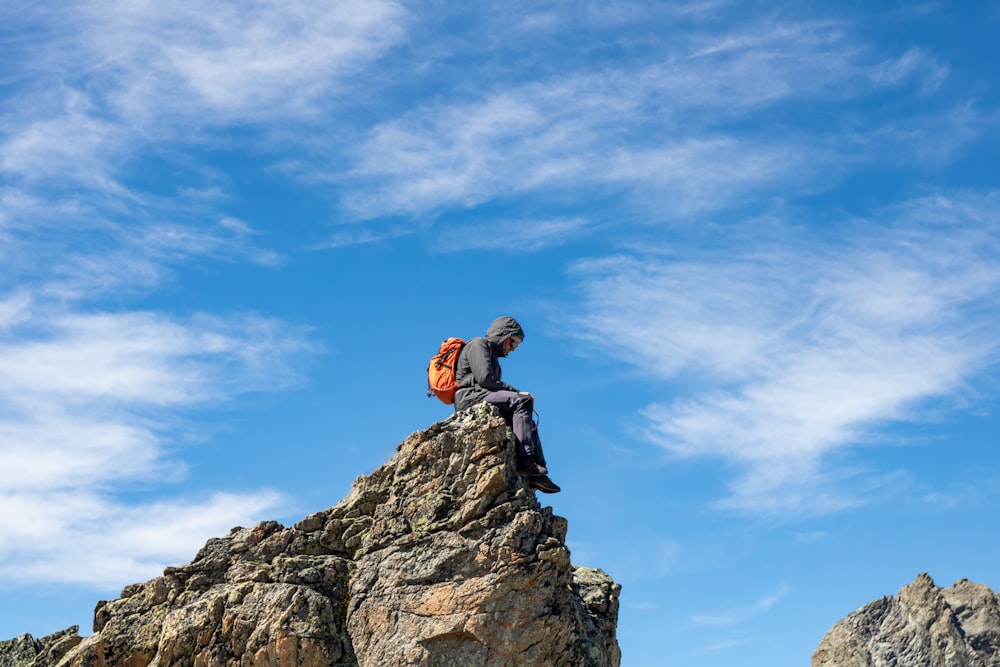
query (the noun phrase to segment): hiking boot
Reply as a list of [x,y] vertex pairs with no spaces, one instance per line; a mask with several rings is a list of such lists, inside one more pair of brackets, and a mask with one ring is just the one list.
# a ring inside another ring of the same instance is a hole
[[545,493],[557,493],[561,491],[561,488],[556,484],[546,475],[539,476],[533,476],[529,478],[529,487],[532,488],[537,489]]
[[516,470],[518,473],[530,476],[542,476],[547,474],[547,469],[535,461],[533,457],[517,457],[517,461]]

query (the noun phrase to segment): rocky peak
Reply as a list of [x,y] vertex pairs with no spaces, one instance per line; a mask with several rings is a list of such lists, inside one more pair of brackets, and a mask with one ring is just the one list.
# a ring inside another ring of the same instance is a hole
[[14,639],[6,641],[0,641],[0,667],[22,667],[50,665],[58,662],[68,650],[79,644],[81,640],[78,634],[78,626],[73,626],[67,629],[39,639],[35,639],[29,634],[24,634]]
[[1000,597],[986,586],[962,579],[946,590],[936,586],[929,574],[921,573],[914,582],[902,588],[896,597],[888,596],[873,602],[846,617],[835,625],[824,638],[812,658],[812,667],[872,667],[884,665],[899,667],[1000,667]]
[[63,656],[34,664],[82,667],[195,665],[213,667],[226,665],[300,667],[412,665],[500,666],[534,665],[607,667],[621,663],[616,633],[619,587],[604,572],[572,566],[565,540],[568,522],[541,504],[514,469],[512,438],[501,417],[483,405],[408,436],[390,461],[370,475],[358,479],[344,500],[287,528],[273,521],[233,530],[228,536],[210,540],[188,565],[167,568],[162,577],[125,588],[120,599],[97,604],[94,633]]

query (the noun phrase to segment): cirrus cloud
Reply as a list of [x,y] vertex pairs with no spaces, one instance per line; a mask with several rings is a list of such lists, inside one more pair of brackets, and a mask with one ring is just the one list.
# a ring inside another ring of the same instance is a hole
[[641,412],[647,438],[681,458],[709,457],[729,462],[739,471],[720,507],[756,513],[791,514],[823,513],[865,501],[843,485],[857,472],[830,462],[858,446],[878,442],[880,426],[922,419],[920,409],[936,398],[954,400],[997,363],[1000,352],[991,324],[1000,304],[996,195],[960,194],[919,199],[880,214],[883,219],[835,250],[821,249],[805,240],[772,248],[764,241],[719,249],[692,260],[637,254],[579,262],[574,272],[584,294],[581,332],[596,345],[606,345],[656,379],[681,381],[691,390],[682,398],[656,400]]

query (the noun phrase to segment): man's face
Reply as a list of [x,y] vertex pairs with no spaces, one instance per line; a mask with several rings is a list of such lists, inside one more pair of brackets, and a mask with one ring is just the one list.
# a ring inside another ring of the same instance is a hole
[[519,338],[515,336],[509,336],[504,340],[502,345],[503,347],[504,356],[506,356],[515,349],[519,346],[523,339]]

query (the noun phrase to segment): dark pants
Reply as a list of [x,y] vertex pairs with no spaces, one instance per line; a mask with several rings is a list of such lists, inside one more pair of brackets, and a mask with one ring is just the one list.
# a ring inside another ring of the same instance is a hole
[[517,454],[520,456],[533,457],[537,463],[544,466],[545,462],[536,425],[533,419],[533,398],[529,395],[511,391],[502,390],[491,392],[484,397],[483,401],[496,406],[513,431],[518,444]]

